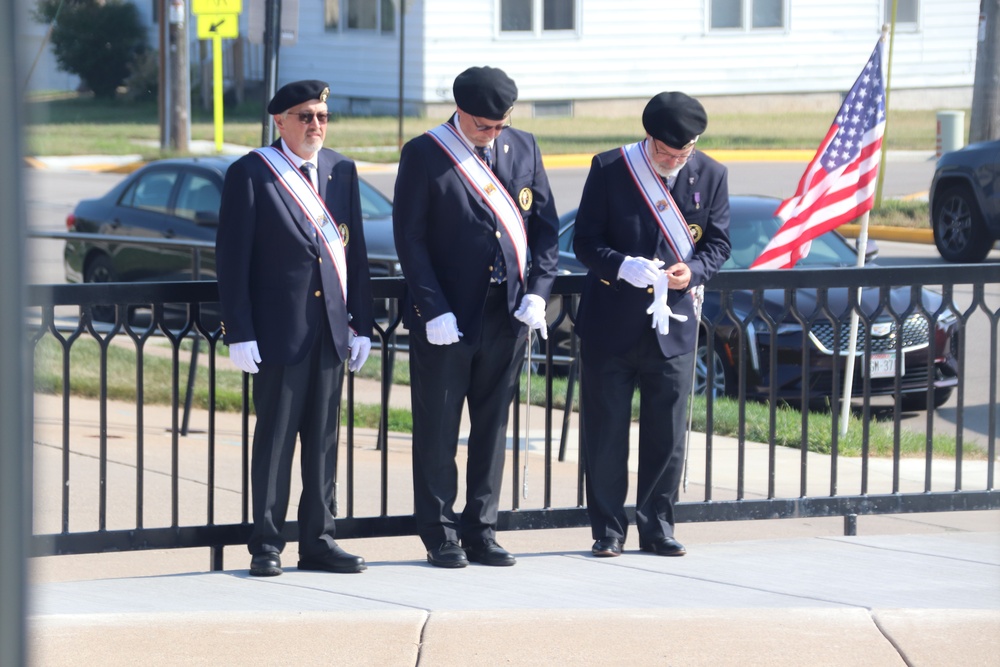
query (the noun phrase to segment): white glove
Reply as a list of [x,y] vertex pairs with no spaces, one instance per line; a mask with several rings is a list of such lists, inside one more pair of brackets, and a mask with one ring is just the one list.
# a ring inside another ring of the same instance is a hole
[[618,279],[623,280],[638,288],[645,288],[654,283],[660,273],[659,269],[665,264],[660,260],[651,260],[640,257],[627,256],[620,266],[618,274]]
[[518,309],[514,313],[515,318],[529,326],[530,328],[539,330],[539,334],[543,339],[547,340],[547,328],[545,318],[546,301],[541,297],[534,294],[525,294]]
[[684,323],[688,318],[686,315],[674,314],[667,304],[668,300],[669,286],[669,278],[666,273],[661,273],[654,283],[654,299],[651,305],[647,309],[647,313],[652,315],[652,327],[657,330],[660,335],[669,335],[669,321],[672,318]]
[[243,371],[252,374],[257,373],[259,369],[257,365],[261,360],[258,348],[257,342],[254,340],[245,342],[236,343],[229,345],[229,356],[233,364]]
[[361,370],[367,359],[370,353],[371,347],[371,338],[364,336],[355,336],[350,347],[350,359],[348,365],[348,370],[355,373]]
[[457,322],[456,318],[452,312],[448,312],[432,319],[426,323],[426,331],[428,342],[435,345],[445,345],[457,343],[463,335],[457,328]]

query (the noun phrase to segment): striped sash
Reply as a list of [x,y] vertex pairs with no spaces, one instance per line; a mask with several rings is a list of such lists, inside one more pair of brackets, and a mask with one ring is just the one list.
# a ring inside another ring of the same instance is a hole
[[269,146],[254,150],[275,175],[277,181],[288,193],[305,215],[330,259],[337,274],[345,304],[347,298],[346,275],[346,258],[343,242],[339,232],[338,226],[318,193],[291,161],[281,150]]
[[669,191],[651,165],[643,140],[636,143],[622,147],[621,151],[641,195],[657,223],[660,230],[674,254],[677,261],[688,261],[693,255],[695,247],[693,238],[685,220],[671,196]]
[[426,132],[438,144],[455,165],[456,169],[471,192],[486,203],[495,215],[500,225],[507,233],[503,236],[512,243],[517,261],[519,278],[524,282],[525,261],[527,248],[526,235],[523,218],[517,205],[493,172],[486,165],[469,147],[451,123],[445,123]]

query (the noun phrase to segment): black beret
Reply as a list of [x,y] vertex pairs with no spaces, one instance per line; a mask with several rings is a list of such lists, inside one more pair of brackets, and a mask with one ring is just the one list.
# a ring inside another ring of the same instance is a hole
[[326,101],[330,91],[327,83],[319,80],[302,80],[289,83],[280,88],[268,104],[267,113],[273,115],[280,114],[297,105],[312,100]]
[[671,148],[683,149],[697,139],[704,131],[707,126],[707,117],[704,107],[695,99],[681,92],[664,92],[655,96],[647,103],[642,116],[642,123],[647,133],[654,138],[661,141]]
[[454,81],[453,92],[457,106],[462,110],[474,116],[492,120],[503,119],[511,112],[518,93],[515,83],[499,68],[483,67],[472,67],[459,74]]

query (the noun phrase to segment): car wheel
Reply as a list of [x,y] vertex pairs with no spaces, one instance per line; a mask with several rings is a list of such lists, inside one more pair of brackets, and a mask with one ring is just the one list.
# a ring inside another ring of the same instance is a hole
[[[916,392],[902,395],[900,405],[903,411],[909,412],[918,411],[926,409],[926,396],[924,392]],[[953,391],[952,387],[935,389],[933,393],[933,405],[934,409],[938,409],[948,402],[952,395]]]
[[732,371],[725,363],[721,354],[717,350],[713,350],[710,356],[708,352],[708,346],[703,340],[699,345],[695,361],[694,382],[694,393],[698,395],[705,395],[708,385],[708,372],[710,363],[714,372],[712,386],[712,396],[719,397],[735,394],[735,382],[732,376]]
[[[84,273],[84,283],[105,283],[117,281],[117,276],[110,258],[102,254],[98,254],[88,260]],[[115,305],[101,305],[92,307],[91,315],[92,320],[103,322],[115,322]]]
[[942,258],[950,262],[971,263],[983,261],[991,249],[992,244],[983,219],[971,190],[966,185],[955,185],[945,189],[935,197],[932,214],[933,232],[935,244]]

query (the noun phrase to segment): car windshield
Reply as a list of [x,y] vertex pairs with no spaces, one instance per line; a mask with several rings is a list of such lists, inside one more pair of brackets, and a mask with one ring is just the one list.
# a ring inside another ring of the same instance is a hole
[[[769,213],[759,214],[755,211],[733,206],[730,226],[731,256],[720,269],[724,270],[747,269],[761,253],[782,224],[781,219]],[[794,268],[824,268],[846,266],[854,266],[857,261],[854,251],[835,232],[829,232],[813,239],[808,255],[799,261]]]
[[363,180],[359,180],[359,185],[362,213],[364,219],[383,217],[390,217],[392,214],[392,203],[384,196],[372,186]]

